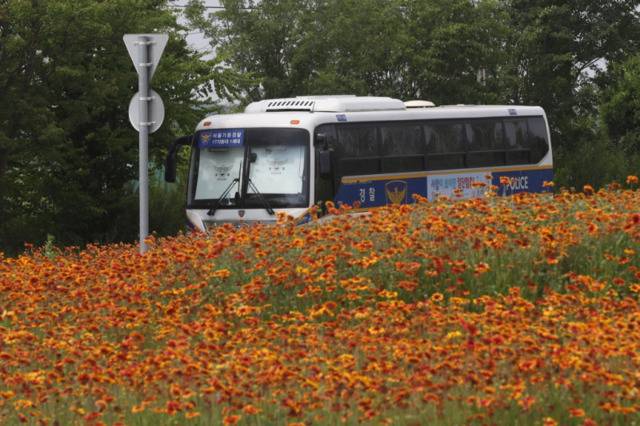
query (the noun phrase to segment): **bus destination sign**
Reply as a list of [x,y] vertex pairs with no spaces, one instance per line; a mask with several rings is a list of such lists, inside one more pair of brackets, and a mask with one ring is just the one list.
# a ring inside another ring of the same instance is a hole
[[199,148],[221,148],[242,147],[244,143],[244,129],[213,129],[200,132],[198,140],[198,144]]

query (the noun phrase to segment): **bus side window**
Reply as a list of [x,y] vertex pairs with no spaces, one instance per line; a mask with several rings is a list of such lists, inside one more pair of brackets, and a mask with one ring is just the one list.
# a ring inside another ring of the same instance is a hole
[[527,164],[531,162],[531,153],[528,136],[527,123],[524,118],[520,118],[516,119],[507,119],[503,120],[505,133],[506,157],[506,164]]
[[380,172],[380,161],[379,148],[376,124],[350,124],[337,126],[337,141],[335,150],[337,167],[337,177],[353,175],[375,174]]
[[549,144],[547,140],[547,128],[543,117],[528,117],[529,140],[529,144],[531,151],[531,163],[539,163],[549,150]]
[[427,170],[457,169],[465,167],[465,156],[464,127],[462,123],[451,121],[441,122],[429,122],[424,125],[424,129],[427,148]]
[[387,124],[380,127],[380,139],[381,171],[387,173],[397,173],[411,171],[419,171],[424,170],[425,164],[425,144],[420,124],[410,123]]
[[489,120],[473,120],[465,125],[469,152],[467,154],[467,167],[494,166],[504,165],[505,161],[504,142],[502,124],[501,120],[491,119]]

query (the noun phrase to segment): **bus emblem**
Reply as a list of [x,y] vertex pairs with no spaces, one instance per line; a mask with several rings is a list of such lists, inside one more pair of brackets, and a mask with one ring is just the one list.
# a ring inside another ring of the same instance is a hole
[[240,218],[243,218],[245,214],[245,210],[238,210],[238,214]]
[[407,187],[407,183],[404,181],[390,181],[385,184],[385,191],[387,198],[387,202],[391,202],[393,204],[399,204],[406,203]]

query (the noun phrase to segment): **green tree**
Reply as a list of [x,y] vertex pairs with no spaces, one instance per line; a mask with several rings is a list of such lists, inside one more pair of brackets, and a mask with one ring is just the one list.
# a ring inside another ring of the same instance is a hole
[[560,164],[556,159],[555,176],[554,180],[564,187],[570,187],[580,191],[584,185],[589,184],[595,187],[601,187],[614,181],[622,181],[628,168],[629,162],[623,151],[617,148],[611,141],[606,131],[601,125],[597,116],[589,114],[577,116],[573,125],[566,130],[566,137],[578,142],[569,151],[562,147],[565,151],[555,152],[555,157],[560,159]]
[[627,174],[640,174],[640,55],[635,55],[620,63],[610,65],[608,74],[610,83],[603,92],[601,110],[602,121],[614,148],[623,154],[626,161],[620,169],[618,179],[622,179]]
[[579,107],[581,90],[590,91],[590,86],[608,63],[637,52],[640,45],[640,23],[637,10],[640,5],[639,0],[609,0],[605,1],[563,0],[506,0],[511,30],[507,41],[508,61],[504,69],[505,78],[510,84],[509,96],[512,103],[541,105],[548,113],[555,136],[559,136],[558,142],[569,149],[576,141],[564,137],[570,126],[576,125],[576,116],[584,112]]
[[502,98],[500,63],[505,60],[503,54],[507,28],[504,7],[496,1],[470,2],[466,0],[304,0],[265,0],[261,1],[223,0],[225,10],[210,14],[210,20],[202,19],[202,0],[193,0],[191,6],[193,11],[190,15],[211,38],[216,49],[233,69],[254,77],[244,89],[248,100],[306,94],[349,93],[364,95],[383,95],[404,98],[428,97],[439,103],[457,103],[492,102]]
[[170,39],[151,86],[163,96],[167,118],[162,128],[151,137],[150,150],[154,164],[161,164],[163,154],[175,136],[191,130],[202,114],[196,106],[215,90],[223,96],[231,91],[229,72],[223,73],[220,61],[207,61],[187,46],[185,39],[186,28],[180,25],[166,0],[115,0],[106,2],[95,0],[5,0],[0,5],[0,90],[2,97],[0,111],[0,248],[13,251],[26,241],[39,244],[51,233],[61,244],[82,244],[86,242],[132,240],[137,236],[137,205],[133,210],[131,200],[135,195],[129,182],[137,179],[137,135],[128,122],[127,108],[130,98],[137,89],[137,76],[121,39],[124,33],[169,32]]
[[609,135],[614,143],[628,155],[640,155],[640,55],[635,55],[620,64],[611,64],[609,73],[612,84],[604,91],[602,109],[602,117]]
[[626,163],[602,127],[598,108],[602,94],[609,83],[608,65],[637,52],[640,46],[640,21],[638,14],[639,0],[586,1],[582,0],[504,0],[508,12],[510,30],[505,47],[508,59],[503,68],[503,78],[508,87],[508,103],[541,105],[547,113],[552,133],[556,181],[561,186],[573,186],[578,188],[587,183],[598,185],[618,177],[617,170]]
[[405,1],[411,50],[407,53],[410,60],[409,76],[414,82],[415,92],[411,97],[425,98],[433,100],[438,104],[463,103],[467,104],[504,102],[503,84],[499,73],[501,65],[505,60],[504,47],[508,29],[505,25],[506,13],[502,5],[495,1],[472,2],[465,0],[431,0],[429,1]]
[[230,0],[222,2],[226,9],[205,16],[203,2],[199,0],[192,0],[186,14],[194,25],[199,27],[211,40],[217,56],[223,59],[228,66],[245,76],[242,88],[248,100],[288,96],[297,92],[310,76],[302,71],[308,53],[303,45],[308,37],[308,25],[313,24],[313,15],[308,13],[313,5],[314,1],[284,0],[249,1],[241,0]]

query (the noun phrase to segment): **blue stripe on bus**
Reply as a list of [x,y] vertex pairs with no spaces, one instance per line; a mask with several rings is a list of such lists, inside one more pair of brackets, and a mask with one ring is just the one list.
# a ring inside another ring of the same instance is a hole
[[[415,194],[433,200],[439,195],[453,196],[457,191],[465,198],[482,196],[490,184],[498,187],[497,195],[509,195],[521,192],[547,192],[551,189],[543,186],[544,182],[553,180],[553,169],[542,169],[507,171],[488,171],[435,174],[424,177],[413,177],[398,179],[390,175],[388,180],[380,180],[380,176],[376,176],[376,180],[342,183],[337,192],[334,202],[352,205],[358,205],[362,208],[377,207],[389,204],[402,204],[415,202],[411,195]],[[508,177],[508,183],[504,186],[500,182],[501,177]],[[484,187],[476,183],[485,183]]]

